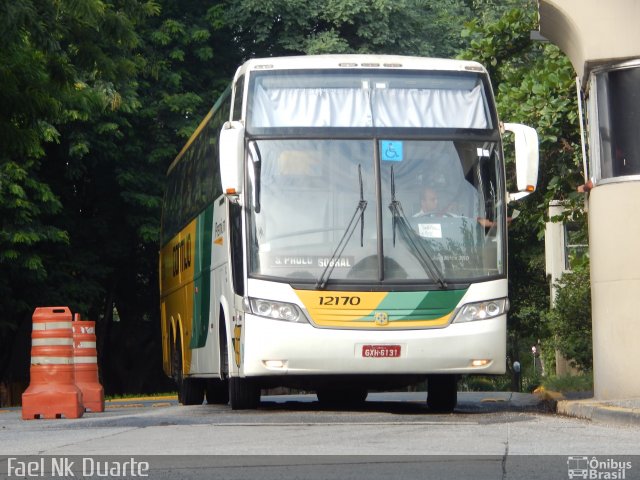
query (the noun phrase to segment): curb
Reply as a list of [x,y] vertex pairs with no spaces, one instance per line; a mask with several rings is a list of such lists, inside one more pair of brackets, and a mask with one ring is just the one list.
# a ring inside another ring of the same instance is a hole
[[560,415],[593,421],[624,426],[636,426],[640,425],[640,400],[616,401],[599,401],[591,399],[570,399],[561,393],[544,389],[542,386],[533,393],[546,408]]
[[605,402],[599,402],[591,400],[562,400],[557,403],[557,414],[589,420],[628,426],[636,426],[640,425],[640,408],[624,407],[618,406]]
[[539,403],[542,407],[544,411],[554,413],[558,413],[558,404],[561,402],[566,400],[565,396],[562,393],[550,390],[547,390],[543,387],[538,387],[533,393],[534,397],[536,397]]
[[172,395],[162,395],[143,397],[145,396],[132,397],[122,398],[118,398],[106,400],[106,402],[111,403],[124,403],[131,402],[154,401],[166,401],[177,400],[177,394]]
[[170,406],[176,402],[177,402],[177,395],[167,395],[165,396],[135,397],[117,399],[113,399],[105,401],[105,409],[113,410],[114,409],[134,408],[155,407],[163,407]]

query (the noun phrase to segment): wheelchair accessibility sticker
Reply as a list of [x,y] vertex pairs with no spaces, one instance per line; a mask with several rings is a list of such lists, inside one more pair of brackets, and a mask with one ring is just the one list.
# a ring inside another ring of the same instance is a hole
[[381,140],[381,157],[383,161],[393,161],[398,162],[403,160],[403,142],[401,141]]

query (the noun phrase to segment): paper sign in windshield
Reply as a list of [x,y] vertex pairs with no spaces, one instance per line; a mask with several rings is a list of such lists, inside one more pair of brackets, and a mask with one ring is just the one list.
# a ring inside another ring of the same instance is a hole
[[438,238],[438,239],[442,238],[442,231],[441,224],[418,224],[418,232],[421,237],[426,238]]

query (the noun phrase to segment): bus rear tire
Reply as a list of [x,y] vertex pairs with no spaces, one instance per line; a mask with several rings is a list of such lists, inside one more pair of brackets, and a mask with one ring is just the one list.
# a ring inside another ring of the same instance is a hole
[[181,387],[179,390],[179,401],[184,405],[202,405],[204,400],[204,391],[205,391],[203,379],[195,378],[183,378]]
[[457,397],[458,375],[432,375],[427,378],[428,383],[427,388],[428,392],[427,403],[429,410],[440,413],[452,413],[457,404]]
[[178,391],[178,402],[184,405],[201,405],[204,400],[205,387],[203,379],[195,378],[185,378],[183,374],[182,353],[180,342],[178,340],[172,348],[172,375]]
[[260,390],[256,384],[251,380],[246,378],[232,377],[228,379],[229,389],[229,400],[232,410],[236,410],[257,409],[260,402]]

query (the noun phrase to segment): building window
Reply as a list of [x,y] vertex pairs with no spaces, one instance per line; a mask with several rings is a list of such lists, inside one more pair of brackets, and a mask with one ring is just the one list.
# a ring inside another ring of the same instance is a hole
[[636,61],[594,71],[591,80],[591,99],[590,106],[592,169],[597,181],[613,178],[640,175],[640,89],[640,63]]

